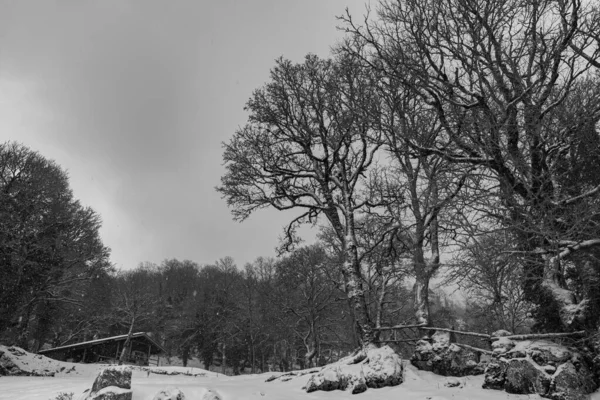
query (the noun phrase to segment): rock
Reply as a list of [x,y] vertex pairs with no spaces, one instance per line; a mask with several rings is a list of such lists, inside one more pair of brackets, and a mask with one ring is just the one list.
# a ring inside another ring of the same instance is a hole
[[401,359],[390,346],[384,346],[380,348],[369,348],[362,354],[358,354],[325,367],[319,372],[311,376],[304,388],[309,393],[315,391],[349,390],[354,394],[363,392],[370,388],[376,388],[399,385],[403,380],[402,376],[403,370]]
[[556,400],[576,400],[583,399],[598,387],[593,370],[593,364],[589,356],[585,356],[575,350],[547,341],[541,340],[537,341],[523,341],[515,343],[512,349],[500,356],[496,355],[486,368],[483,388],[505,390],[510,393],[521,394],[536,394]]
[[495,354],[502,355],[510,350],[515,347],[516,343],[513,341],[509,339],[502,337],[501,338],[491,343],[492,350]]
[[461,386],[461,382],[457,379],[449,379],[445,382],[444,386],[449,387],[457,387]]
[[411,358],[411,363],[419,369],[433,372],[439,375],[448,376],[457,376],[474,375],[483,373],[483,367],[479,365],[479,359],[476,353],[470,350],[465,349],[451,342],[450,332],[437,331],[431,338],[431,343],[426,340],[418,340],[415,350]]
[[15,356],[26,356],[27,353],[22,349],[17,347],[11,346],[12,347],[8,347],[7,350],[9,352]]
[[366,385],[370,388],[376,388],[400,385],[403,381],[403,368],[401,359],[398,354],[393,351],[388,345],[374,350],[369,352],[368,360],[363,369]]
[[217,393],[212,390],[207,390],[207,392],[203,395],[202,400],[221,400],[221,398]]
[[344,372],[341,372],[340,375],[345,384],[343,384],[345,390],[349,390],[352,394],[356,394],[364,392],[367,390],[367,385],[365,375],[362,369],[360,364],[356,364],[345,368]]
[[516,358],[508,361],[505,378],[504,387],[505,391],[509,393],[520,394],[536,394],[545,395],[549,392],[551,379],[543,369],[539,368],[529,359],[520,358]]
[[308,393],[319,390],[324,391],[340,390],[344,390],[346,388],[341,387],[342,383],[340,377],[339,368],[329,368],[329,366],[324,368],[321,372],[312,376],[307,383],[305,387],[306,392]]
[[579,370],[570,361],[560,365],[556,370],[552,378],[552,398],[556,400],[582,400],[588,398],[587,394],[594,392],[598,386],[594,384],[592,372],[585,366],[581,365]]
[[121,388],[126,389],[131,389],[131,381],[132,369],[129,367],[109,367],[100,371],[93,384],[91,391],[96,392],[106,387],[112,386]]
[[484,382],[482,386],[484,389],[488,389],[503,390],[504,388],[507,364],[505,359],[497,359],[487,364],[484,372],[485,376],[484,378]]
[[154,396],[153,400],[185,400],[185,396],[183,392],[179,389],[175,387],[167,387],[167,388],[160,391]]
[[94,382],[86,400],[131,400],[132,396],[131,391],[131,379],[132,371],[130,367],[109,367],[100,371]]
[[92,392],[88,398],[91,400],[132,400],[132,390],[113,386],[109,386],[99,390],[98,392]]
[[0,350],[0,375],[24,375],[20,368],[16,365],[8,355],[5,355],[4,351]]
[[450,332],[440,331],[436,331],[432,336],[431,338],[432,342],[432,346],[434,350],[438,350],[436,349],[442,350],[448,347],[451,343],[451,334]]

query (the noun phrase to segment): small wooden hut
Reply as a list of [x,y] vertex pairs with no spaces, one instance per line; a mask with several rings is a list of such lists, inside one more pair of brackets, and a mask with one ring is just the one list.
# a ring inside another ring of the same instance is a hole
[[[39,351],[39,354],[61,361],[81,363],[107,363],[112,364],[117,363],[127,339],[127,334],[66,345]],[[160,354],[165,353],[165,350],[145,332],[139,332],[133,334],[127,349],[125,363],[139,365],[148,365],[152,364],[159,365],[160,359]]]

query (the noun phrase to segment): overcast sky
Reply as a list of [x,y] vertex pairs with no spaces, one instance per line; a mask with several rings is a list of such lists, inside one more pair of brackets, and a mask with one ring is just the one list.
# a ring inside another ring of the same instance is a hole
[[59,164],[68,171],[74,196],[103,216],[102,239],[112,250],[112,261],[118,268],[131,269],[143,261],[159,263],[166,258],[190,259],[203,264],[231,255],[240,266],[260,256],[273,256],[282,228],[289,216],[273,211],[261,211],[242,224],[233,222],[225,203],[214,190],[222,174],[221,147],[248,118],[242,108],[253,90],[266,82],[275,58],[282,56],[300,62],[307,52],[327,57],[330,46],[342,37],[335,19],[347,6],[356,17],[364,14],[366,0],[288,1],[276,0],[98,1],[0,0],[0,141],[17,140]]

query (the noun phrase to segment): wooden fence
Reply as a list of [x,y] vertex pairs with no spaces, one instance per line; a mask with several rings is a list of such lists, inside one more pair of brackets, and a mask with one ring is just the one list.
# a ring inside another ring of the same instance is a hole
[[[528,334],[501,336],[494,336],[487,334],[475,332],[463,331],[452,329],[422,325],[395,325],[397,326],[375,328],[381,332],[392,331],[393,338],[379,340],[380,343],[405,343],[415,345],[417,341],[421,339],[418,334],[421,331],[439,331],[448,332],[452,334],[478,338],[488,343],[488,346],[492,341],[504,338],[514,340],[547,339],[557,339],[578,336],[584,336],[586,332],[582,331],[563,333],[552,333]],[[453,341],[456,345],[484,354],[494,354],[491,350],[481,348],[467,344]],[[412,331],[413,337],[407,334],[406,331]],[[400,333],[401,337],[399,339],[397,334]]]

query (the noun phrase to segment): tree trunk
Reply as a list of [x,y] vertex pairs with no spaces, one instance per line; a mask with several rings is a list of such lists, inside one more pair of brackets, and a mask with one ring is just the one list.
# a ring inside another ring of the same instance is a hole
[[254,374],[255,372],[255,348],[254,341],[255,340],[251,339],[251,345],[250,343],[251,351],[251,373]]
[[183,367],[187,367],[187,365],[189,357],[189,347],[186,345],[182,350],[182,359]]
[[317,335],[315,331],[314,327],[311,327],[311,331],[309,333],[310,337],[310,341],[308,337],[304,340],[307,351],[304,358],[306,367],[309,368],[315,366],[316,364],[314,361],[317,354],[318,348],[318,342]]
[[414,287],[414,303],[416,323],[420,325],[430,326],[431,322],[430,318],[429,291],[430,276],[426,272],[416,273],[416,277]]
[[352,202],[348,193],[345,200],[346,213],[346,236],[343,244],[345,260],[344,259],[343,270],[346,276],[346,293],[349,299],[356,321],[359,333],[360,345],[364,348],[375,346],[378,338],[378,332],[374,329],[374,325],[370,318],[367,304],[365,294],[362,274],[358,252],[354,216],[352,211]]
[[324,187],[325,196],[330,207],[325,213],[341,243],[343,262],[341,270],[345,282],[345,290],[358,331],[360,344],[363,348],[375,345],[378,335],[370,318],[365,296],[362,273],[358,254],[358,250],[354,217],[354,204],[351,195],[351,189],[347,180],[342,183],[344,195],[343,206],[343,212],[345,219],[345,227],[341,222],[339,217],[337,204],[333,199],[330,191]]
[[227,362],[226,355],[226,344],[223,344],[222,347],[222,358],[221,362],[222,372],[224,374],[226,374],[226,360]]
[[547,291],[555,302],[558,308],[560,320],[565,330],[572,330],[581,326],[585,325],[585,318],[590,299],[583,299],[578,302],[573,291],[566,288],[561,268],[561,256],[557,255],[550,257],[546,257],[545,263],[544,274],[542,285]]
[[119,365],[122,365],[125,360],[131,341],[132,336],[135,323],[135,317],[133,317],[130,326],[127,338],[123,346],[123,347],[119,360]]
[[34,306],[32,301],[25,309],[24,315],[22,315],[19,323],[18,330],[19,333],[17,339],[17,346],[29,351],[29,347],[30,323],[31,314]]

